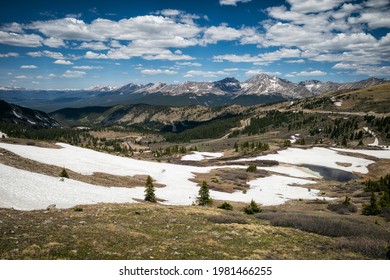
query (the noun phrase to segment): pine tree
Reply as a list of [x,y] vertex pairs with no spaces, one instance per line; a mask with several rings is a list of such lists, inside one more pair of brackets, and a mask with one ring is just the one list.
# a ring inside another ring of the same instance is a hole
[[143,200],[155,203],[157,201],[156,198],[155,194],[155,190],[151,176],[148,176],[146,182],[145,195],[145,199]]
[[380,207],[378,204],[376,196],[374,192],[371,192],[370,203],[369,205],[363,205],[362,214],[365,215],[378,215],[381,211]]
[[68,176],[67,172],[65,168],[63,168],[59,175],[60,177],[65,178],[69,178],[69,174]]
[[208,185],[206,181],[203,181],[198,194],[197,201],[198,205],[203,206],[211,206],[212,204],[212,200],[209,194],[209,189]]

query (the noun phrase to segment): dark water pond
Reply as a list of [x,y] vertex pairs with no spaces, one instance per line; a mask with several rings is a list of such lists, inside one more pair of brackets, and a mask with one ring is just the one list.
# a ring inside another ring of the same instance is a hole
[[301,166],[308,168],[313,171],[319,173],[324,179],[329,180],[333,180],[341,182],[347,182],[351,180],[357,179],[361,178],[353,173],[338,169],[315,165],[308,164],[304,164]]

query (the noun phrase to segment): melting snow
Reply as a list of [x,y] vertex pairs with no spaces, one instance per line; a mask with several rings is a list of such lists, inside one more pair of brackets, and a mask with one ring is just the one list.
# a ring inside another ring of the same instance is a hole
[[[206,173],[215,168],[224,168],[224,166],[200,167],[143,161],[115,156],[65,144],[59,143],[60,149],[55,149],[0,143],[0,147],[11,151],[20,156],[44,163],[67,168],[82,174],[90,175],[97,171],[122,176],[132,176],[138,174],[147,174],[151,176],[159,183],[166,185],[165,187],[156,189],[156,197],[165,200],[163,204],[178,205],[190,205],[195,201],[199,188],[196,183],[189,180],[194,177],[193,172]],[[68,179],[62,182],[57,178],[21,170],[11,167],[0,165],[0,207],[12,207],[20,209],[44,209],[50,204],[55,204],[59,207],[69,207],[79,204],[106,202],[133,202],[135,198],[144,199],[144,186],[133,188],[110,188],[92,185]],[[293,184],[307,184],[315,182],[309,180],[278,175],[273,175],[265,178],[260,178],[249,182],[250,188],[247,193],[237,192],[231,194],[214,191],[210,192],[212,198],[236,201],[249,202],[253,199],[260,203],[267,205],[284,203],[287,199],[298,198],[315,198],[318,193],[315,189],[310,192],[306,188],[289,186]],[[311,177],[304,170],[293,167],[269,167],[268,170],[300,177]],[[246,168],[243,166],[225,166],[225,168]]]
[[212,197],[221,200],[229,200],[243,202],[247,202],[247,198],[250,197],[254,199],[258,203],[265,205],[275,205],[282,204],[290,199],[316,199],[319,192],[319,190],[313,190],[309,191],[307,188],[291,186],[293,184],[311,184],[314,182],[307,180],[288,177],[277,175],[272,175],[270,176],[249,181],[250,188],[246,194],[237,192],[232,194],[213,191],[209,191]]
[[31,172],[0,164],[0,207],[6,208],[11,207],[21,210],[45,209],[49,204],[55,204],[59,208],[68,208],[80,204],[92,204],[102,202],[135,202],[132,197],[143,198],[143,194],[144,188],[136,188],[132,189],[124,188],[112,188],[97,186],[69,179],[65,179],[62,183],[58,178]]
[[0,131],[0,138],[8,138],[8,135]]
[[332,148],[332,150],[334,150],[344,152],[354,153],[366,155],[371,156],[382,159],[390,159],[390,150],[356,150],[348,149]]
[[[342,155],[337,153],[337,151],[325,148],[321,148],[315,147],[316,148],[307,149],[289,148],[285,150],[280,151],[275,154],[270,154],[253,158],[248,158],[236,160],[237,161],[270,160],[274,160],[285,163],[294,164],[309,164],[322,166],[339,169],[350,172],[368,173],[367,166],[375,161],[373,161],[355,157]],[[353,164],[347,167],[338,165],[337,162],[345,162]]]
[[198,152],[196,151],[191,154],[183,156],[181,159],[181,160],[192,161],[201,161],[207,159],[221,158],[224,154],[223,152],[214,152],[216,153],[208,152]]

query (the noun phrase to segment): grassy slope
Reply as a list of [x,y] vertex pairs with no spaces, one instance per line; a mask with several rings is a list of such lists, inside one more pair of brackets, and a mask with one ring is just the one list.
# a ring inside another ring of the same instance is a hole
[[77,212],[72,209],[28,212],[0,209],[1,224],[0,245],[0,258],[11,259],[351,259],[367,258],[364,256],[342,248],[335,239],[290,228],[274,227],[267,222],[242,213],[195,206],[183,207],[164,206],[145,204],[129,205],[104,204],[104,205],[83,206],[83,211]]

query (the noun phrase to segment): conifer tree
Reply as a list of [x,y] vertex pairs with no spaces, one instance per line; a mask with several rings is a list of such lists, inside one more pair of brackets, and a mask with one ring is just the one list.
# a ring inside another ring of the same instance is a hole
[[362,214],[365,215],[378,215],[381,211],[380,207],[378,204],[376,196],[374,192],[371,192],[370,203],[369,205],[363,205]]
[[197,197],[197,201],[198,205],[203,206],[211,206],[212,204],[212,200],[209,194],[209,189],[208,185],[206,181],[203,181],[201,186],[199,190],[199,196]]
[[60,177],[65,178],[69,178],[69,174],[68,176],[67,172],[65,168],[63,168],[59,175]]
[[144,200],[146,201],[153,202],[153,203],[157,202],[155,194],[155,190],[151,176],[148,176],[146,181],[145,196]]

